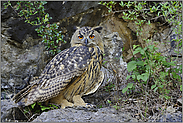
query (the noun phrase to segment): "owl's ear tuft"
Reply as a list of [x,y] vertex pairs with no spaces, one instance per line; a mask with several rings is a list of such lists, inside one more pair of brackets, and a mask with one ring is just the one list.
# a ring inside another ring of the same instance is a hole
[[93,27],[93,30],[97,31],[99,34],[100,32],[101,31],[103,27],[99,26],[95,27]]
[[73,27],[74,31],[78,30],[80,27],[76,26]]

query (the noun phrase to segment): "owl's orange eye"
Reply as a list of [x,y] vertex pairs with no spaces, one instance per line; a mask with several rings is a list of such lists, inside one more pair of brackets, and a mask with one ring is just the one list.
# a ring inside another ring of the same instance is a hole
[[90,35],[89,38],[92,39],[96,36],[93,35]]
[[77,37],[80,39],[83,39],[83,36],[81,35]]

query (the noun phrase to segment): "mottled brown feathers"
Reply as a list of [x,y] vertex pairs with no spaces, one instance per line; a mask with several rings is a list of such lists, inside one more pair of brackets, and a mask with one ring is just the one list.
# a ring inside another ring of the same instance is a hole
[[[71,47],[61,52],[54,57],[46,66],[44,70],[38,79],[33,82],[31,82],[32,84],[26,87],[13,97],[16,103],[19,102],[26,106],[31,104],[35,102],[43,102],[49,100],[54,103],[58,104],[63,105],[63,107],[72,105],[73,99],[74,96],[78,97],[77,95],[81,96],[89,94],[95,92],[102,82],[104,76],[102,72],[100,71],[102,63],[104,50],[103,43],[99,33],[94,29],[99,30],[100,28],[83,27],[78,29],[73,35],[71,41]],[[81,98],[78,102],[83,102]]]

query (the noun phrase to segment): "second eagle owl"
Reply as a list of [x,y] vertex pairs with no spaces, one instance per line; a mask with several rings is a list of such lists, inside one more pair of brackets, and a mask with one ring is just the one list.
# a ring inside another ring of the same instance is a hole
[[63,109],[67,106],[86,106],[86,104],[81,97],[95,92],[101,84],[104,78],[104,75],[102,71],[100,71],[102,63],[103,58],[104,48],[103,42],[100,36],[99,31],[103,28],[99,27],[82,27],[77,30],[73,35],[71,41],[71,47],[68,49],[66,49],[55,56],[46,66],[40,77],[31,84],[22,90],[12,98],[17,103],[27,106],[36,102],[42,102],[49,101],[53,103],[59,104]]

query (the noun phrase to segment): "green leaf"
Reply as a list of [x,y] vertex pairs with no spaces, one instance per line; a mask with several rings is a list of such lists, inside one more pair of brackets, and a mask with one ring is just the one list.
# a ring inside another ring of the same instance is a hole
[[136,67],[136,61],[130,61],[127,65],[127,69],[129,72],[135,69]]
[[154,90],[155,93],[158,88],[157,86]]
[[139,50],[135,50],[133,53],[133,55],[134,55],[140,52]]
[[176,66],[175,62],[174,64],[175,61],[171,61],[173,62],[168,62],[168,64],[172,66]]
[[180,89],[182,92],[182,85],[180,85]]
[[109,100],[106,101],[109,103],[111,103],[111,101]]
[[147,63],[146,68],[148,71],[150,68],[150,67]]
[[156,87],[156,83],[155,85],[153,85],[152,84],[151,89],[154,89]]
[[140,45],[133,45],[133,49],[134,49]]
[[166,100],[170,99],[170,96],[164,95],[164,96]]
[[150,45],[147,47],[151,50],[153,50],[154,46],[155,45]]
[[146,54],[145,53],[144,51],[140,46],[139,50],[142,55]]
[[49,109],[50,109],[50,107],[40,106],[42,111]]
[[148,21],[148,25],[151,25],[151,23],[149,19]]
[[109,61],[105,61],[104,60],[103,65],[107,63]]
[[45,19],[43,21],[44,23],[48,21],[49,19],[48,20],[49,15],[48,12],[45,16]]
[[175,72],[171,73],[173,74],[173,78],[177,79],[178,77],[178,76]]
[[34,108],[36,104],[37,103],[33,103],[31,106],[33,110]]
[[145,47],[144,50],[145,52],[147,49],[147,47]]
[[140,80],[142,76],[143,75],[138,75],[137,78],[137,80]]
[[136,76],[134,75],[131,76],[133,77],[131,78],[136,79]]
[[126,86],[124,89],[123,87],[122,93],[125,93],[128,89]]
[[59,108],[55,105],[51,105],[54,107],[57,109]]
[[133,83],[128,83],[127,88],[132,88],[133,87]]
[[146,82],[149,77],[149,74],[148,73],[144,73],[142,74],[137,76],[137,80],[140,80],[141,79]]
[[144,62],[142,61],[137,61],[136,63],[137,65],[144,66]]
[[24,110],[24,114],[28,113],[29,111],[28,110]]
[[169,94],[170,90],[166,90],[168,89],[165,90],[166,94]]
[[126,80],[128,80],[131,76],[132,75],[127,75]]
[[143,56],[144,54],[144,50],[140,47],[138,47],[138,49],[137,47],[133,53],[133,55],[134,55],[140,52]]

